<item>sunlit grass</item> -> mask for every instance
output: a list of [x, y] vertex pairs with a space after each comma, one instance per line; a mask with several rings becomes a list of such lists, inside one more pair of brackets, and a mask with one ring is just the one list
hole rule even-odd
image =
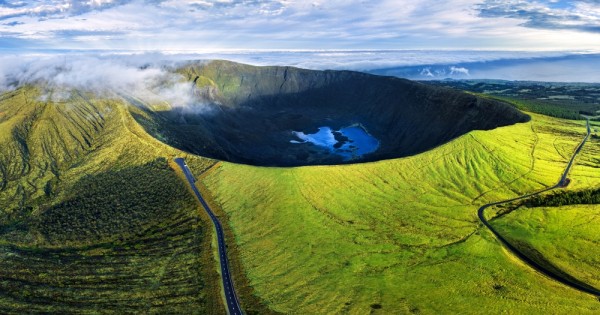
[[[555, 184], [575, 147], [585, 135], [584, 123], [566, 121], [534, 115], [532, 121], [490, 131], [474, 131], [438, 148], [413, 157], [357, 165], [286, 168], [263, 168], [224, 163], [208, 174], [205, 181], [216, 201], [226, 212], [237, 243], [241, 261], [256, 292], [274, 310], [284, 312], [315, 313], [363, 313], [373, 311], [406, 313], [421, 311], [426, 313], [451, 312], [479, 313], [483, 309], [494, 314], [508, 309], [518, 313], [543, 311], [589, 313], [600, 310], [600, 305], [591, 297], [556, 283], [538, 274], [505, 251], [489, 232], [480, 226], [476, 214], [478, 205], [519, 195]], [[593, 175], [594, 163], [573, 171], [589, 173], [588, 179], [577, 183], [578, 187], [590, 187], [598, 184], [599, 177]]]
[[597, 230], [600, 223], [600, 205], [571, 205], [559, 207], [521, 208], [506, 215], [493, 222], [494, 226], [504, 235], [508, 238], [527, 243], [543, 255], [546, 260], [577, 279], [600, 289], [600, 235]]
[[[517, 313], [592, 313], [600, 311], [600, 305], [595, 299], [543, 277], [509, 254], [478, 221], [476, 208], [485, 203], [513, 197], [556, 184], [572, 152], [585, 134], [585, 123], [533, 115], [533, 121], [488, 131], [474, 131], [428, 152], [411, 157], [356, 165], [285, 168], [267, 168], [221, 163], [202, 177], [215, 204], [225, 211], [232, 233], [228, 237], [231, 252], [236, 252], [252, 289], [241, 296], [243, 302], [256, 299], [275, 311], [306, 314], [321, 313], [499, 313], [508, 310]], [[93, 297], [96, 304], [86, 306], [90, 311], [118, 295], [143, 301], [124, 304], [122, 310], [180, 311], [193, 304], [200, 313], [219, 310], [213, 258], [195, 251], [211, 242], [203, 236], [196, 205], [188, 199], [167, 203], [161, 216], [144, 217], [140, 230], [112, 235], [101, 244], [90, 238], [69, 237], [69, 249], [51, 243], [27, 224], [41, 218], [47, 209], [77, 197], [77, 185], [87, 176], [108, 177], [107, 183], [121, 183], [113, 174], [127, 174], [161, 157], [169, 159], [182, 153], [149, 136], [133, 117], [147, 115], [135, 107], [126, 107], [121, 100], [98, 99], [90, 95], [74, 94], [68, 102], [45, 104], [35, 88], [23, 88], [0, 100], [0, 203], [2, 207], [0, 244], [9, 248], [5, 264], [19, 271], [19, 277], [38, 284], [23, 289], [13, 280], [2, 281], [4, 296], [0, 295], [0, 309], [25, 310], [30, 304], [38, 311], [73, 311], [70, 305], [43, 303], [54, 294], [70, 302]], [[597, 284], [597, 253], [588, 247], [598, 242], [593, 226], [584, 221], [598, 209], [573, 206], [569, 208], [518, 210], [494, 222], [508, 235], [527, 242], [575, 277]], [[585, 147], [572, 170], [570, 190], [600, 187], [599, 142], [593, 138]], [[87, 262], [93, 256], [105, 279], [135, 275], [141, 277], [127, 292], [106, 286], [105, 300], [86, 289], [77, 288], [82, 282], [94, 287], [99, 279], [93, 264], [83, 269], [78, 266]], [[215, 162], [184, 153], [188, 164], [198, 176]], [[161, 189], [161, 185], [175, 185], [174, 173], [157, 172], [164, 180], [145, 180], [148, 189]], [[137, 175], [122, 180], [135, 188]], [[67, 265], [55, 265], [57, 260], [71, 259]], [[21, 256], [11, 255], [15, 245]], [[45, 259], [35, 259], [41, 253]], [[114, 263], [125, 267], [110, 267]]]

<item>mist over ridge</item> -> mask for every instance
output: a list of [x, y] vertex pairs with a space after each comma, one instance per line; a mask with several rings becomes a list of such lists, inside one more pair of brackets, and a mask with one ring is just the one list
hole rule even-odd
[[[149, 133], [175, 147], [202, 156], [239, 163], [264, 166], [291, 166], [364, 162], [408, 156], [423, 152], [475, 129], [484, 130], [528, 121], [529, 117], [508, 104], [498, 101], [395, 77], [388, 77], [353, 71], [326, 70], [322, 71], [280, 66], [259, 67], [222, 60], [208, 62], [189, 62], [175, 70], [194, 83], [194, 95], [212, 109], [212, 115], [199, 115], [175, 108], [157, 111], [150, 107], [141, 115], [135, 116]], [[320, 130], [331, 130], [330, 135], [316, 135], [328, 140], [303, 141], [298, 135], [315, 134]], [[363, 135], [348, 135], [344, 130], [356, 126]], [[365, 142], [379, 143], [360, 155]]]
[[172, 70], [177, 66], [175, 61], [165, 59], [163, 55], [157, 54], [125, 55], [84, 55], [79, 54], [58, 56], [53, 55], [35, 56], [22, 56], [0, 57], [0, 91], [9, 91], [27, 85], [36, 85], [42, 89], [41, 101], [65, 101], [70, 97], [73, 90], [93, 93], [100, 97], [112, 98], [133, 97], [147, 103], [166, 103], [173, 108], [185, 108], [197, 111], [202, 107], [193, 95], [192, 86], [184, 77]]
[[[103, 51], [44, 51], [33, 54], [0, 55], [0, 90], [7, 90], [23, 84], [45, 81], [54, 86], [70, 86], [76, 88], [84, 88], [97, 92], [122, 89], [134, 90], [139, 93], [151, 86], [174, 84], [182, 80], [165, 69], [189, 60], [229, 60], [259, 66], [289, 66], [317, 70], [352, 70], [419, 80], [466, 79], [487, 79], [562, 82], [600, 82], [600, 74], [594, 70], [600, 59], [600, 54], [592, 51], [553, 51], [539, 52], [533, 51], [419, 50], [286, 50], [268, 51], [246, 50], [199, 51], [198, 52], [178, 51], [148, 52], [120, 51], [111, 52]], [[179, 105], [187, 100], [178, 100]]]

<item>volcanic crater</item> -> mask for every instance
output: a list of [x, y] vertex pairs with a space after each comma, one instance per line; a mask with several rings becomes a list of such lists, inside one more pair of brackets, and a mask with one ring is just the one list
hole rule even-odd
[[197, 108], [172, 108], [160, 111], [146, 108], [146, 115], [135, 115], [136, 119], [152, 134], [171, 145], [191, 153], [226, 161], [263, 166], [293, 166], [356, 163], [403, 157], [420, 153], [440, 145], [473, 130], [488, 130], [529, 120], [531, 118], [506, 103], [461, 92], [394, 77], [386, 77], [351, 71], [321, 71], [275, 66], [260, 67], [219, 60], [190, 62], [172, 69], [187, 79], [193, 87]]

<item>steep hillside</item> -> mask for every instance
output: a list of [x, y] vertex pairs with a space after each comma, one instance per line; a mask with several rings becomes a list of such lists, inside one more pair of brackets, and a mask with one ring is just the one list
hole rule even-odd
[[556, 207], [547, 207], [525, 208], [518, 209], [494, 221], [494, 225], [508, 238], [515, 244], [519, 245], [526, 252], [533, 257], [540, 258], [545, 265], [563, 271], [567, 274], [595, 288], [600, 287], [600, 249], [598, 245], [600, 238], [597, 227], [600, 222], [600, 206], [596, 204], [592, 205], [575, 205]]
[[[41, 313], [220, 313], [224, 311], [220, 303], [218, 281], [205, 222], [186, 186], [167, 161], [179, 152], [157, 141], [143, 131], [129, 113], [138, 111], [119, 99], [99, 98], [91, 94], [72, 90], [54, 91], [63, 94], [59, 101], [51, 101], [53, 91], [43, 92], [44, 88], [28, 86], [0, 95], [0, 226], [0, 314]], [[201, 169], [209, 167], [213, 161], [189, 156], [189, 163]]]
[[[211, 194], [215, 208], [220, 207], [228, 218], [240, 263], [248, 275], [250, 287], [274, 310], [284, 313], [401, 313], [437, 314], [442, 313], [501, 313], [508, 309], [516, 313], [567, 313], [592, 314], [600, 311], [597, 298], [559, 284], [534, 271], [507, 252], [477, 218], [477, 209], [483, 204], [516, 196], [555, 184], [574, 150], [585, 134], [585, 124], [533, 115], [531, 122], [499, 128], [492, 131], [473, 131], [437, 148], [415, 156], [363, 164], [290, 168], [269, 168], [223, 163], [206, 174], [202, 183]], [[545, 254], [562, 253], [550, 259], [567, 272], [582, 268], [572, 275], [586, 281], [596, 272], [594, 251], [585, 250], [598, 238], [593, 224], [576, 218], [581, 212], [562, 213], [560, 219], [538, 222], [518, 222], [513, 234]], [[580, 189], [600, 186], [597, 155], [599, 142], [592, 141], [585, 146], [572, 171], [570, 186]], [[558, 231], [579, 224], [577, 235], [587, 236], [571, 248], [568, 239], [557, 241], [564, 233]], [[503, 222], [503, 231], [510, 235], [512, 220]], [[531, 217], [545, 217], [545, 213], [537, 213]], [[548, 240], [542, 231], [551, 231]], [[523, 226], [530, 234], [522, 234]]]
[[50, 105], [39, 100], [40, 94], [36, 88], [28, 87], [4, 94], [0, 103], [0, 111], [2, 115], [0, 119], [1, 128], [0, 139], [2, 146], [0, 153], [0, 176], [1, 190], [0, 199], [4, 204], [11, 205], [16, 208], [5, 209], [3, 215], [15, 214], [26, 210], [26, 204], [42, 196], [51, 197], [59, 192], [52, 188], [63, 172], [84, 158], [91, 151], [105, 141], [104, 137], [115, 124], [118, 113], [111, 113], [113, 109], [104, 102], [91, 103], [79, 94], [74, 95], [69, 101]]
[[[341, 71], [313, 71], [287, 67], [256, 67], [225, 61], [202, 62], [190, 63], [174, 69], [195, 84], [198, 104], [189, 108], [173, 108], [147, 111], [154, 116], [152, 122], [140, 120], [154, 135], [177, 147], [193, 153], [229, 161], [258, 165], [299, 165], [344, 163], [385, 159], [411, 155], [425, 151], [473, 130], [486, 130], [525, 121], [529, 118], [506, 104], [443, 88], [433, 87], [397, 78], [376, 76], [357, 72]], [[361, 153], [361, 143], [351, 135], [343, 134], [345, 126], [358, 128], [376, 145], [370, 150]], [[320, 138], [310, 142], [304, 135], [314, 134], [322, 127]], [[331, 135], [324, 131], [331, 128]]]

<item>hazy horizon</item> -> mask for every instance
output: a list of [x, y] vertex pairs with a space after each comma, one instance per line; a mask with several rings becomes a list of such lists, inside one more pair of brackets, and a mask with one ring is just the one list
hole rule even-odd
[[356, 70], [416, 79], [493, 79], [571, 82], [600, 82], [600, 76], [591, 70], [598, 64], [600, 51], [600, 2], [595, 0], [553, 0], [509, 1], [489, 0], [413, 1], [381, 0], [366, 2], [361, 0], [329, 1], [261, 0], [95, 0], [83, 1], [61, 0], [0, 0], [0, 75], [37, 59], [77, 59], [83, 56], [98, 56], [105, 60], [112, 56], [134, 55], [153, 60], [224, 59], [256, 65], [283, 65], [314, 69]]
[[[162, 65], [180, 61], [223, 59], [260, 66], [275, 65], [296, 67], [317, 70], [352, 70], [419, 80], [470, 79], [490, 79], [518, 81], [571, 82], [600, 83], [600, 73], [594, 69], [600, 62], [600, 54], [589, 52], [542, 51], [416, 50], [306, 50], [299, 51], [285, 50], [270, 51], [266, 50], [229, 50], [227, 51], [208, 51], [195, 53], [176, 51], [167, 52], [99, 51], [71, 51], [4, 54], [0, 56], [0, 86], [15, 82], [26, 83], [47, 75], [58, 76], [57, 69], [67, 69], [74, 78], [84, 78], [90, 82], [100, 77], [105, 81], [123, 82], [124, 73], [139, 73], [138, 68], [143, 66], [159, 72]], [[99, 74], [90, 74], [90, 69], [95, 69]]]

